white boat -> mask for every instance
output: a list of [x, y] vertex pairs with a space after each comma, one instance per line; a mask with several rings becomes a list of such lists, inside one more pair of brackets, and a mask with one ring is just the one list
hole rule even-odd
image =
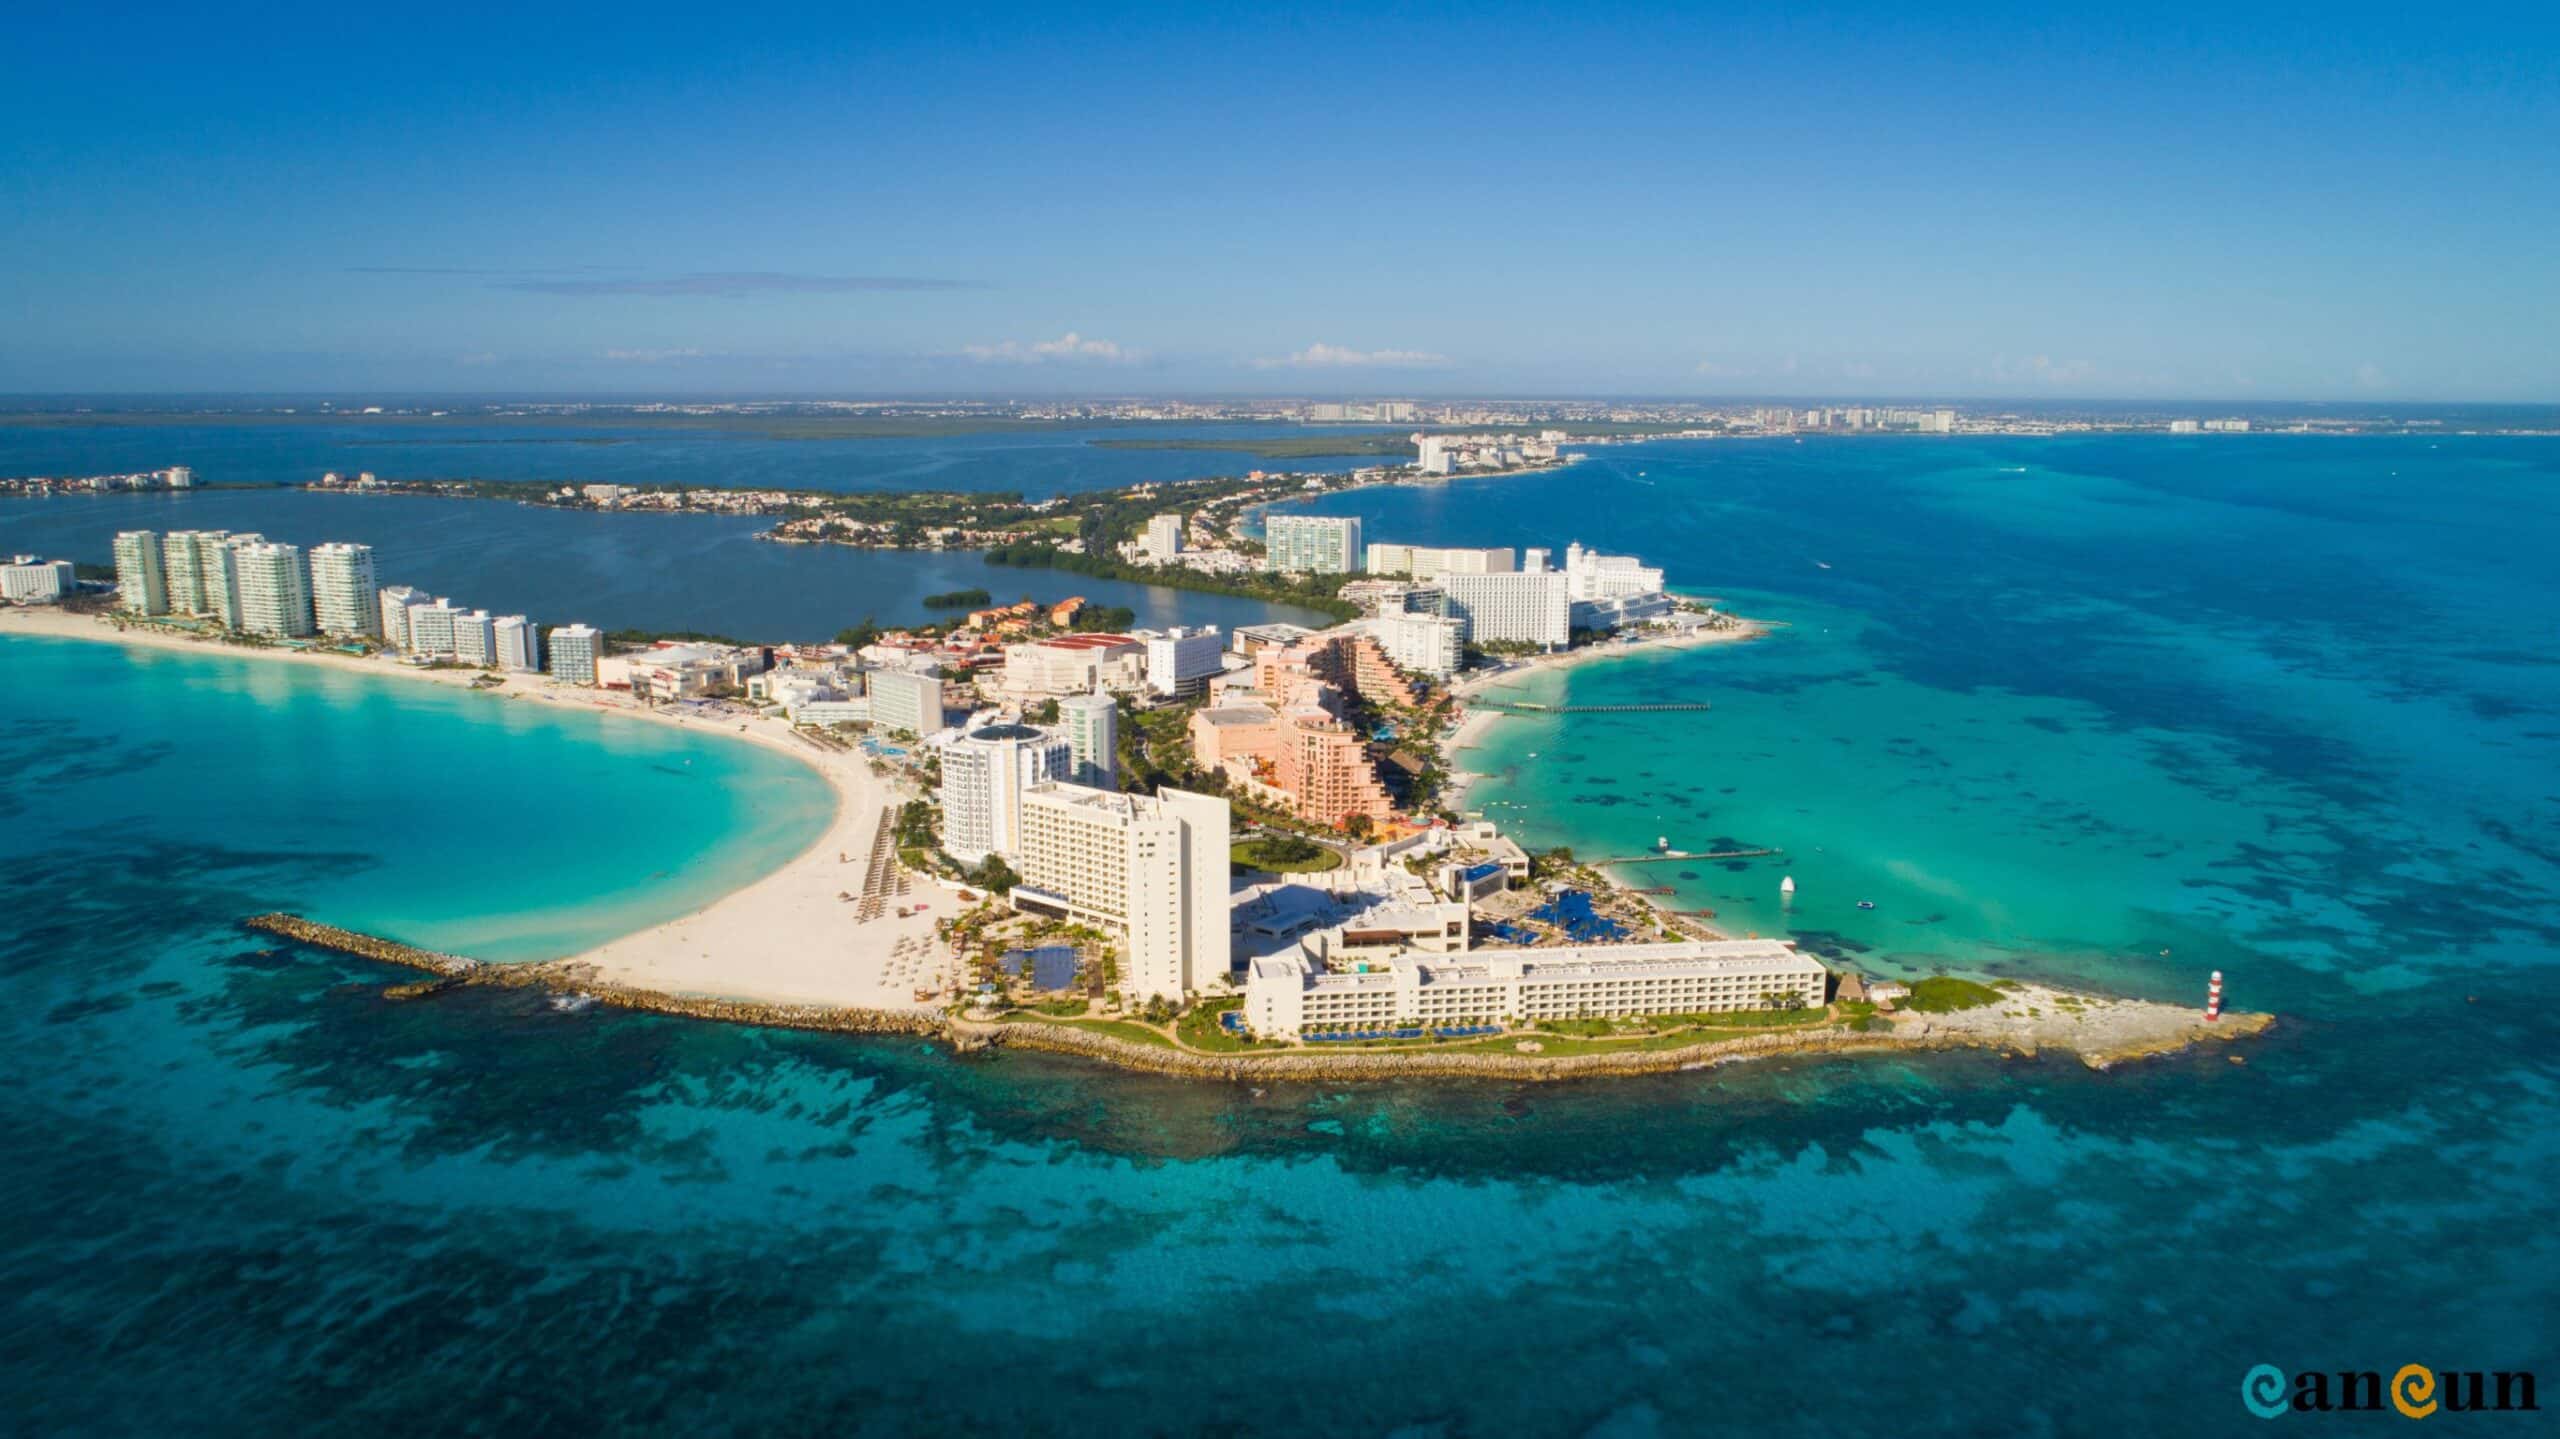
[[1780, 889], [1782, 896], [1792, 896], [1796, 891], [1796, 885], [1791, 875], [1782, 878]]

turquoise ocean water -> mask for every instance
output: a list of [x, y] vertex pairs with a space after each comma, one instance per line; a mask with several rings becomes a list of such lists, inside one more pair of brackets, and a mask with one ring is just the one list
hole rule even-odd
[[[1978, 1056], [1754, 1065], [1613, 1085], [1230, 1089], [1109, 1075], [1059, 1061], [549, 1009], [501, 992], [386, 1005], [371, 966], [263, 949], [231, 927], [253, 908], [328, 905], [389, 924], [442, 864], [545, 898], [681, 866], [730, 835], [788, 853], [795, 816], [704, 809], [682, 771], [750, 761], [700, 739], [503, 733], [514, 717], [406, 696], [302, 692], [208, 658], [144, 663], [99, 646], [8, 644], [0, 854], [0, 1171], [15, 1224], [0, 1242], [0, 1400], [26, 1432], [973, 1432], [1908, 1435], [2258, 1432], [2237, 1391], [2247, 1368], [2534, 1368], [2553, 1377], [2560, 943], [2559, 446], [2520, 441], [2146, 441], [1629, 446], [1557, 475], [1351, 497], [1388, 538], [1625, 545], [1788, 629], [1766, 642], [1536, 680], [1571, 698], [1701, 697], [1705, 715], [1498, 725], [1477, 796], [1542, 843], [1783, 845], [1787, 861], [1678, 877], [1683, 896], [1892, 970], [2021, 971], [2177, 999], [2223, 967], [2237, 1004], [2285, 1016], [2241, 1067], [2198, 1053], [2095, 1076], [2068, 1060]], [[483, 912], [464, 886], [405, 916], [462, 946]], [[488, 939], [629, 921], [600, 910], [505, 921]], [[401, 740], [478, 762], [490, 786], [409, 763]], [[325, 803], [350, 783], [371, 803], [368, 827]], [[629, 823], [623, 788], [674, 823]]]

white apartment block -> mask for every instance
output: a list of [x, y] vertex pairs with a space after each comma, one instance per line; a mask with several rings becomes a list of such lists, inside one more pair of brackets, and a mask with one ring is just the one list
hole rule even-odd
[[1165, 514], [1151, 517], [1147, 524], [1143, 542], [1145, 551], [1150, 558], [1165, 559], [1178, 555], [1183, 549], [1184, 516], [1178, 514]]
[[1467, 620], [1430, 614], [1398, 613], [1359, 623], [1376, 641], [1390, 662], [1404, 670], [1444, 681], [1457, 673], [1463, 662], [1463, 654], [1469, 631]]
[[431, 596], [413, 586], [397, 585], [380, 588], [377, 598], [377, 612], [381, 617], [383, 638], [393, 648], [404, 652], [414, 649], [409, 618], [412, 608], [430, 604]]
[[71, 561], [45, 561], [34, 555], [17, 555], [0, 568], [0, 601], [22, 604], [54, 604], [76, 590], [76, 571]]
[[138, 530], [117, 533], [113, 544], [120, 608], [137, 615], [161, 615], [169, 612], [161, 537], [154, 532]]
[[1194, 629], [1177, 627], [1161, 632], [1143, 632], [1138, 636], [1146, 642], [1146, 685], [1154, 694], [1192, 698], [1204, 693], [1209, 679], [1222, 672], [1224, 639], [1215, 625]]
[[579, 623], [551, 628], [547, 636], [551, 674], [560, 682], [591, 687], [597, 683], [599, 661], [604, 657], [605, 641], [602, 632], [589, 625]]
[[1059, 701], [1060, 729], [1068, 741], [1070, 756], [1068, 780], [1075, 784], [1109, 791], [1118, 788], [1116, 749], [1118, 705], [1108, 695], [1088, 694], [1065, 697]]
[[941, 745], [942, 848], [964, 864], [976, 865], [992, 853], [1012, 857], [1019, 853], [1023, 795], [1039, 784], [1065, 778], [1074, 759], [1069, 740], [1039, 727], [996, 723], [952, 738]]
[[1448, 574], [1510, 573], [1516, 569], [1515, 552], [1508, 547], [1433, 547], [1390, 542], [1377, 542], [1366, 546], [1366, 572], [1379, 575], [1406, 576], [1427, 582]]
[[1419, 1023], [1428, 1026], [1754, 1010], [1793, 1004], [1815, 1009], [1825, 1002], [1828, 976], [1820, 962], [1774, 940], [1694, 941], [1468, 953], [1448, 956], [1406, 954], [1359, 972], [1334, 972], [1325, 960], [1336, 939], [1329, 932], [1311, 937], [1298, 953], [1256, 959], [1248, 976], [1244, 1011], [1249, 1028], [1262, 1037], [1296, 1037], [1309, 1030]]
[[238, 598], [237, 628], [244, 632], [278, 638], [300, 638], [316, 634], [310, 574], [305, 556], [298, 546], [279, 543], [236, 545], [230, 551]]
[[1564, 573], [1541, 570], [1506, 574], [1447, 574], [1439, 582], [1447, 597], [1451, 616], [1465, 621], [1473, 643], [1516, 642], [1557, 650], [1570, 642], [1572, 606]]
[[877, 670], [866, 675], [866, 687], [870, 702], [871, 723], [881, 728], [926, 737], [938, 732], [944, 724], [943, 687], [939, 676], [900, 670]]
[[1570, 598], [1579, 601], [1626, 598], [1662, 592], [1665, 572], [1661, 568], [1644, 566], [1637, 556], [1603, 555], [1574, 543], [1567, 546], [1564, 569]]
[[1164, 788], [1152, 797], [1049, 783], [1025, 793], [1021, 804], [1020, 879], [1009, 897], [1014, 908], [1091, 924], [1126, 938], [1123, 989], [1133, 999], [1177, 999], [1228, 977], [1230, 968], [1230, 811], [1225, 799]]
[[466, 612], [443, 597], [438, 597], [428, 604], [411, 606], [408, 615], [408, 628], [411, 653], [432, 657], [450, 657], [456, 653], [456, 622]]
[[1359, 518], [1276, 513], [1265, 520], [1265, 570], [1287, 573], [1351, 573], [1360, 571], [1364, 558]]
[[538, 632], [525, 615], [512, 615], [497, 618], [493, 624], [494, 662], [503, 669], [516, 672], [537, 672], [541, 669]]
[[333, 543], [317, 546], [309, 554], [311, 593], [316, 625], [321, 633], [340, 638], [381, 637], [383, 629], [372, 548], [361, 544]]
[[484, 609], [455, 613], [452, 621], [454, 658], [464, 663], [485, 666], [496, 662], [495, 620]]

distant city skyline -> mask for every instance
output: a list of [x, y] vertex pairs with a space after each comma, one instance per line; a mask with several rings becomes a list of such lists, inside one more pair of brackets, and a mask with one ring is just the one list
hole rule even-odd
[[2548, 402], [2560, 400], [2560, 181], [2546, 155], [2560, 124], [2560, 20], [2507, 10], [2410, 29], [2400, 13], [2327, 10], [2297, 19], [2202, 9], [2082, 19], [1999, 5], [1928, 17], [1887, 9], [1491, 8], [1245, 17], [1136, 12], [861, 15], [814, 9], [735, 34], [625, 8], [414, 22], [326, 8], [156, 15], [146, 27], [68, 9], [21, 22], [0, 139], [0, 393], [1500, 396], [2186, 402]]

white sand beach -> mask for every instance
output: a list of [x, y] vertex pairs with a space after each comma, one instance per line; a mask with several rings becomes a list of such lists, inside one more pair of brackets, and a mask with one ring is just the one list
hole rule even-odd
[[[625, 936], [566, 959], [592, 968], [598, 982], [678, 994], [774, 1003], [843, 1005], [887, 1009], [929, 1009], [914, 993], [949, 981], [947, 957], [933, 934], [933, 920], [958, 908], [951, 893], [920, 881], [909, 895], [890, 898], [879, 918], [857, 923], [858, 905], [837, 896], [860, 893], [879, 826], [905, 799], [890, 779], [871, 773], [866, 755], [820, 747], [777, 718], [704, 719], [638, 705], [626, 695], [555, 684], [542, 675], [513, 674], [489, 692], [498, 701], [582, 707], [623, 720], [669, 725], [763, 746], [804, 763], [836, 792], [835, 816], [814, 844], [780, 868], [686, 916]], [[0, 607], [0, 632], [241, 658], [467, 688], [486, 672], [467, 669], [423, 669], [385, 658], [234, 645], [42, 607]], [[928, 907], [901, 920], [894, 911], [901, 905]]]

